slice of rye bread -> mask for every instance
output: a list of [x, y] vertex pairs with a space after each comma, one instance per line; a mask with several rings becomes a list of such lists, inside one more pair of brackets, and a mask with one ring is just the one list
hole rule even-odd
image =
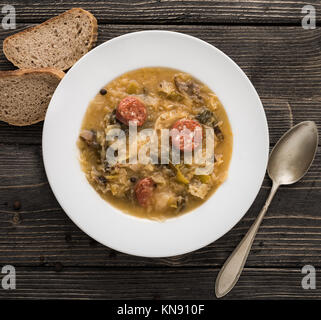
[[94, 46], [97, 40], [97, 33], [98, 27], [96, 18], [91, 13], [80, 8], [73, 8], [39, 25], [27, 29], [6, 38], [3, 43], [3, 51], [8, 60], [12, 62], [17, 67], [22, 69], [51, 67], [60, 70], [64, 70], [68, 69]]
[[0, 71], [0, 120], [16, 126], [22, 126], [29, 125], [44, 120], [47, 108], [54, 92], [57, 86], [64, 75], [63, 71], [50, 68], [46, 68], [42, 69], [30, 69], [10, 71]]

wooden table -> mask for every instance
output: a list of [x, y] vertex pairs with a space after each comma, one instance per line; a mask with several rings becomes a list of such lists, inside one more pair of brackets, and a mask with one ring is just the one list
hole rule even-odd
[[[119, 253], [97, 243], [77, 228], [60, 207], [49, 186], [43, 166], [41, 146], [42, 123], [27, 127], [16, 127], [0, 123], [0, 267], [7, 264], [15, 265], [17, 276], [17, 289], [10, 291], [0, 289], [0, 298], [55, 298], [90, 299], [94, 298], [121, 299], [215, 299], [213, 289], [215, 279], [222, 264], [247, 231], [264, 203], [271, 185], [267, 176], [254, 203], [243, 219], [226, 235], [214, 243], [193, 253], [171, 258], [153, 259], [141, 258]], [[198, 37], [216, 46], [237, 62], [251, 80], [262, 99], [269, 124], [271, 147], [284, 132], [294, 124], [304, 120], [314, 120], [321, 129], [321, 35], [319, 29], [305, 30], [301, 27], [301, 8], [306, 4], [314, 4], [319, 18], [321, 13], [320, 1], [273, 0], [241, 1], [193, 1], [157, 0], [111, 1], [67, 0], [24, 1], [0, 0], [0, 7], [10, 3], [15, 6], [17, 14], [17, 26], [19, 30], [47, 19], [70, 8], [78, 6], [91, 11], [97, 17], [99, 24], [99, 43], [128, 32], [151, 29], [174, 30]], [[307, 175], [295, 186], [281, 187], [273, 202], [256, 238], [244, 271], [236, 287], [225, 299], [292, 299], [321, 298], [321, 284], [317, 282], [317, 290], [303, 290], [301, 286], [302, 277], [301, 268], [308, 264], [312, 265], [321, 273], [321, 206], [321, 151], [319, 147], [316, 159]], [[0, 59], [0, 70], [14, 69], [1, 52]], [[0, 29], [1, 40], [16, 31]]]

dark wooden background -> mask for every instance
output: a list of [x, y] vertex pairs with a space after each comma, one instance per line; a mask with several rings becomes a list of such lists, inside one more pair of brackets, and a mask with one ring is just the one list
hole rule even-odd
[[[172, 299], [214, 299], [214, 282], [220, 267], [248, 229], [264, 203], [272, 184], [267, 177], [252, 207], [238, 225], [222, 238], [206, 247], [190, 254], [170, 258], [156, 259], [139, 258], [116, 252], [95, 242], [76, 227], [59, 206], [50, 189], [43, 166], [41, 150], [42, 123], [27, 127], [19, 128], [0, 123], [0, 267], [9, 263], [16, 267], [17, 277], [17, 289], [11, 292], [0, 289], [0, 298], [45, 298]], [[272, 147], [282, 134], [294, 124], [304, 120], [314, 120], [321, 129], [321, 30], [304, 30], [301, 26], [301, 8], [306, 4], [314, 4], [317, 12], [317, 22], [321, 20], [321, 1], [274, 0], [238, 1], [177, 1], [173, 0], [95, 1], [59, 1], [53, 0], [23, 1], [1, 0], [0, 5], [13, 4], [17, 12], [17, 25], [19, 30], [42, 21], [73, 7], [82, 7], [90, 11], [97, 17], [99, 24], [99, 43], [132, 31], [152, 29], [174, 30], [198, 37], [216, 46], [237, 62], [254, 84], [263, 102], [269, 124]], [[257, 236], [242, 276], [234, 289], [225, 299], [294, 299], [321, 298], [321, 206], [321, 151], [319, 147], [316, 159], [308, 174], [295, 185], [281, 188], [275, 198]], [[311, 263], [317, 270], [317, 290], [303, 290], [301, 286], [301, 267]], [[0, 53], [0, 70], [9, 70], [14, 68]], [[13, 32], [0, 29], [0, 41]], [[13, 205], [17, 200], [21, 203], [20, 210]]]

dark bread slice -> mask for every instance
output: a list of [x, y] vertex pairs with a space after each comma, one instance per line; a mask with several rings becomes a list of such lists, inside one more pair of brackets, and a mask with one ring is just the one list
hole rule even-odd
[[39, 25], [27, 29], [6, 38], [3, 43], [3, 51], [8, 60], [20, 69], [39, 68], [45, 68], [49, 67], [61, 70], [65, 70], [69, 68], [95, 45], [97, 38], [97, 32], [98, 28], [96, 19], [91, 13], [80, 8], [73, 8]]
[[47, 108], [54, 92], [57, 86], [64, 75], [63, 71], [50, 68], [44, 69], [32, 69], [9, 71], [0, 71], [0, 120], [16, 126], [22, 126], [29, 125], [44, 120]]

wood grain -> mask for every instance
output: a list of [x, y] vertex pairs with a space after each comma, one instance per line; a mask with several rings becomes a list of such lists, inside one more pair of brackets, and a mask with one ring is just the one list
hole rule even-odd
[[[299, 122], [307, 119], [314, 120], [321, 128], [321, 113], [320, 109], [321, 95], [321, 57], [320, 53], [321, 35], [317, 30], [304, 30], [299, 27], [278, 27], [266, 26], [262, 27], [246, 26], [207, 26], [206, 28], [198, 26], [164, 26], [146, 25], [142, 26], [102, 25], [99, 31], [99, 44], [114, 37], [128, 32], [152, 29], [162, 29], [183, 32], [200, 38], [216, 46], [235, 60], [251, 80], [262, 99], [269, 123], [272, 145], [289, 128], [290, 124]], [[0, 122], [0, 143], [18, 143], [37, 144], [41, 143], [42, 123], [27, 127], [16, 128]], [[14, 67], [6, 60], [2, 54], [0, 58], [0, 70], [8, 70]], [[0, 30], [0, 41], [13, 32]], [[21, 29], [28, 25], [21, 25]]]
[[[36, 145], [1, 145], [0, 152], [0, 253], [0, 265], [10, 263], [23, 266], [54, 266], [57, 262], [67, 266], [169, 266], [178, 267], [187, 266], [191, 267], [220, 266], [240, 240], [254, 220], [265, 201], [271, 184], [268, 178], [264, 179], [263, 186], [256, 200], [246, 215], [236, 227], [216, 242], [202, 249], [190, 254], [171, 258], [159, 259], [145, 259], [118, 253], [93, 241], [73, 224], [60, 207], [53, 195], [48, 184], [42, 163], [41, 147]], [[319, 148], [316, 159], [307, 175], [299, 182], [293, 186], [285, 186], [280, 189], [273, 202], [258, 234], [254, 243], [253, 249], [247, 262], [247, 267], [295, 267], [299, 264], [312, 264], [320, 267], [321, 229], [320, 206], [321, 184], [320, 174], [321, 164], [321, 148]], [[14, 201], [19, 201], [22, 206], [18, 211], [14, 209]], [[95, 212], [88, 212], [89, 216]]]
[[[25, 266], [51, 266], [58, 262], [68, 266], [171, 266], [175, 267], [188, 266], [220, 266], [245, 233], [263, 204], [270, 186], [270, 180], [266, 177], [257, 199], [244, 219], [229, 233], [215, 243], [192, 254], [166, 259], [144, 259], [117, 253], [94, 242], [76, 227], [66, 216], [55, 199], [48, 184], [42, 164], [41, 145], [42, 123], [20, 129], [2, 123], [0, 127], [0, 180], [0, 209], [1, 215], [0, 232], [0, 263], [12, 263]], [[269, 123], [271, 144], [275, 143], [280, 136], [295, 123], [308, 119], [315, 120], [321, 128], [320, 105], [320, 88], [321, 78], [318, 65], [320, 59], [319, 44], [320, 35], [314, 31], [305, 33], [301, 28], [291, 27], [268, 27], [214, 26], [206, 28], [186, 26], [167, 27], [162, 28], [190, 33], [216, 45], [235, 59], [251, 79], [261, 95]], [[295, 267], [299, 263], [320, 265], [319, 256], [321, 237], [319, 214], [321, 183], [320, 175], [321, 154], [319, 149], [317, 158], [307, 176], [295, 186], [285, 187], [280, 190], [265, 220], [256, 240], [247, 265], [257, 267], [281, 266]], [[113, 25], [100, 27], [100, 43], [125, 32], [154, 28], [159, 28], [154, 26], [128, 26]], [[15, 211], [12, 206], [18, 199], [21, 203], [21, 211]], [[311, 49], [307, 58], [305, 49], [308, 43]], [[1, 67], [11, 65], [1, 59]], [[8, 32], [2, 32], [1, 37], [5, 36]]]
[[[61, 268], [57, 266], [56, 269], [48, 270], [48, 268], [16, 268], [17, 282], [16, 290], [0, 290], [0, 298], [11, 299], [126, 299], [151, 299], [156, 300], [163, 299], [214, 300], [214, 282], [218, 272], [217, 268], [174, 269], [164, 268], [155, 268], [151, 269], [141, 268], [114, 269], [102, 268]], [[236, 286], [224, 299], [278, 299], [320, 299], [321, 293], [319, 286], [314, 290], [304, 290], [301, 286], [302, 275], [300, 268], [283, 269], [277, 268], [273, 269], [267, 268], [250, 269], [246, 268], [243, 272]]]
[[[161, 259], [152, 259], [136, 257], [117, 252], [94, 241], [76, 227], [59, 206], [49, 186], [43, 166], [41, 149], [42, 123], [27, 127], [14, 127], [0, 122], [0, 266], [13, 263], [17, 271], [17, 289], [13, 291], [0, 290], [0, 299], [192, 299], [214, 299], [213, 285], [219, 269], [246, 232], [264, 203], [271, 185], [267, 175], [255, 201], [243, 219], [225, 236], [208, 246], [190, 254]], [[294, 124], [307, 119], [314, 120], [321, 129], [321, 36], [319, 30], [305, 30], [300, 26], [302, 17], [301, 8], [306, 4], [314, 4], [318, 14], [321, 8], [320, 1], [268, 0], [197, 1], [193, 0], [135, 0], [130, 2], [122, 0], [34, 1], [0, 0], [0, 8], [5, 4], [13, 4], [17, 11], [18, 30], [43, 21], [72, 7], [82, 7], [93, 12], [100, 22], [98, 44], [128, 32], [152, 29], [172, 30], [193, 35], [213, 44], [231, 57], [245, 72], [256, 88], [262, 100], [269, 125], [272, 146], [282, 134]], [[321, 233], [320, 203], [321, 195], [321, 148], [319, 147], [316, 159], [307, 175], [295, 185], [281, 187], [274, 200], [256, 238], [244, 271], [237, 285], [225, 299], [321, 299], [321, 292], [317, 283], [317, 290], [302, 290], [301, 285], [301, 268], [307, 264], [313, 264], [320, 273]], [[15, 68], [0, 53], [0, 70], [9, 70]], [[0, 41], [17, 30], [4, 30], [0, 28]]]
[[[214, 45], [232, 58], [244, 71], [253, 83], [261, 96], [272, 98], [305, 99], [320, 98], [321, 58], [321, 35], [318, 29], [312, 30], [305, 30], [300, 27], [256, 26], [183, 26], [127, 25], [100, 25], [98, 39], [99, 44], [117, 36], [130, 32], [153, 29], [158, 29], [182, 32], [202, 39]], [[11, 70], [14, 66], [6, 60], [3, 54], [0, 54], [0, 70]], [[0, 41], [14, 32], [0, 29]], [[31, 25], [19, 25], [19, 30]]]
[[56, 0], [31, 1], [5, 0], [1, 0], [0, 5], [11, 4], [15, 6], [17, 14], [17, 20], [20, 22], [34, 22], [38, 23], [73, 7], [81, 7], [92, 12], [97, 18], [100, 24], [105, 23], [115, 23], [130, 24], [134, 23], [171, 24], [265, 24], [293, 24], [300, 25], [302, 17], [305, 15], [301, 13], [302, 6], [313, 4], [318, 12], [321, 8], [320, 2], [315, 0], [277, 0], [273, 1], [263, 0], [250, 1], [252, 0], [215, 1], [209, 0], [186, 0], [182, 1], [176, 0], [135, 0], [131, 1], [123, 0], [96, 0], [92, 1], [86, 0], [66, 0], [62, 1]]

